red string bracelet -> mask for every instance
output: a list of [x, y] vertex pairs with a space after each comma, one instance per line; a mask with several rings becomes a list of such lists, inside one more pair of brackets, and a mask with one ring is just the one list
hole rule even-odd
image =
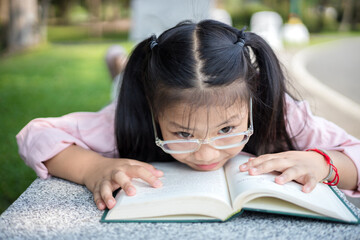
[[[325, 159], [325, 160], [329, 166], [330, 170], [329, 175], [321, 181], [325, 184], [332, 186], [336, 186], [339, 182], [339, 176], [337, 168], [334, 166], [332, 161], [330, 157], [324, 150], [316, 149], [308, 149], [305, 151], [313, 151], [318, 153], [322, 155]], [[331, 176], [333, 171], [335, 172], [335, 177], [329, 182], [328, 178]]]

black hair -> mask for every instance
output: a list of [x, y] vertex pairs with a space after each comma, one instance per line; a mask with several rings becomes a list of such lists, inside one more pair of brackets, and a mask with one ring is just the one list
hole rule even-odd
[[147, 162], [172, 160], [171, 156], [155, 145], [154, 132], [151, 117], [151, 110], [157, 116], [173, 104], [186, 101], [193, 107], [206, 106], [213, 103], [231, 105], [239, 97], [246, 102], [251, 96], [253, 100], [254, 126], [254, 132], [243, 151], [257, 155], [295, 149], [294, 145], [286, 130], [285, 116], [286, 112], [285, 103], [286, 81], [279, 62], [276, 56], [268, 44], [259, 36], [253, 33], [244, 31], [213, 20], [205, 20], [196, 24], [188, 21], [181, 23], [166, 31], [157, 38], [153, 36], [139, 43], [132, 52], [124, 72], [123, 81], [118, 99], [115, 117], [115, 132], [118, 151], [121, 158], [129, 158]]

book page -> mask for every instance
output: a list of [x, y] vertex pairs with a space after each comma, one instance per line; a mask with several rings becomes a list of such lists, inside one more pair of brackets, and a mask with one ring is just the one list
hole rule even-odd
[[263, 174], [255, 176], [248, 175], [248, 172], [240, 172], [239, 167], [242, 163], [247, 162], [249, 157], [247, 156], [238, 155], [238, 156], [232, 159], [226, 164], [225, 169], [229, 187], [230, 195], [235, 209], [245, 207], [246, 203], [256, 198], [267, 197], [275, 197], [287, 201], [325, 216], [348, 221], [356, 221], [353, 215], [338, 197], [333, 192], [326, 184], [318, 183], [315, 189], [310, 193], [306, 193], [302, 192], [302, 185], [293, 181], [282, 185], [275, 183], [275, 177], [279, 174], [273, 173]]
[[[121, 206], [123, 213], [125, 208], [129, 208], [130, 205], [135, 206], [141, 206], [145, 204], [157, 203], [156, 205], [162, 204], [156, 212], [160, 214], [160, 210], [164, 215], [165, 207], [169, 213], [174, 214], [173, 209], [169, 206], [174, 203], [174, 201], [193, 201], [205, 206], [204, 198], [210, 198], [222, 203], [227, 210], [225, 214], [229, 214], [231, 210], [230, 196], [228, 191], [227, 184], [223, 168], [215, 171], [210, 171], [206, 172], [198, 171], [192, 169], [186, 165], [178, 162], [171, 162], [167, 163], [152, 163], [155, 167], [164, 172], [164, 176], [160, 179], [163, 183], [163, 187], [159, 188], [154, 188], [145, 182], [139, 179], [133, 179], [133, 183], [136, 188], [136, 196], [127, 196], [122, 190], [116, 195], [117, 205], [109, 212], [110, 216], [112, 211]], [[202, 209], [203, 212], [220, 211], [216, 209]], [[184, 211], [189, 211], [193, 206], [186, 206], [187, 209], [181, 209]], [[174, 208], [181, 208], [180, 203]], [[159, 210], [162, 206], [164, 209]], [[151, 209], [155, 206], [151, 205]]]

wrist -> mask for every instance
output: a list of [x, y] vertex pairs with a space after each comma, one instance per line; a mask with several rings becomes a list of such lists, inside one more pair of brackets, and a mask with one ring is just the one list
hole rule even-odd
[[84, 167], [84, 169], [82, 173], [82, 181], [85, 186], [90, 190], [93, 191], [94, 187], [95, 189], [96, 179], [97, 177], [102, 168], [102, 166], [111, 160], [110, 158], [103, 157], [103, 156], [95, 152], [90, 152], [88, 156], [88, 160]]
[[309, 159], [313, 160], [312, 161], [313, 166], [316, 170], [316, 176], [317, 182], [323, 182], [324, 179], [328, 176], [330, 171], [329, 166], [322, 155], [314, 151], [310, 151], [306, 150], [306, 151], [309, 155]]
[[332, 160], [328, 153], [324, 150], [320, 149], [315, 149], [308, 149], [305, 151], [310, 151], [315, 152], [322, 156], [326, 163], [328, 167], [328, 172], [325, 178], [324, 178], [319, 182], [322, 182], [328, 185], [332, 185], [333, 186], [337, 185], [339, 181], [339, 177], [337, 169], [334, 165]]

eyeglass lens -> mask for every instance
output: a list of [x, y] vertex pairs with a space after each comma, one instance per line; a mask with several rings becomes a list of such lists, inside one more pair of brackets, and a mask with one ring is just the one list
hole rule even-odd
[[[175, 142], [177, 141], [171, 142], [166, 142], [163, 146], [165, 149], [173, 151], [188, 151], [195, 150], [199, 148], [200, 142], [196, 140], [192, 141], [191, 140], [189, 141], [183, 141]], [[233, 136], [232, 136], [214, 139], [211, 144], [216, 147], [218, 147], [222, 148], [228, 146], [232, 147], [234, 145], [240, 145], [248, 140], [248, 135], [244, 134], [241, 135]]]

